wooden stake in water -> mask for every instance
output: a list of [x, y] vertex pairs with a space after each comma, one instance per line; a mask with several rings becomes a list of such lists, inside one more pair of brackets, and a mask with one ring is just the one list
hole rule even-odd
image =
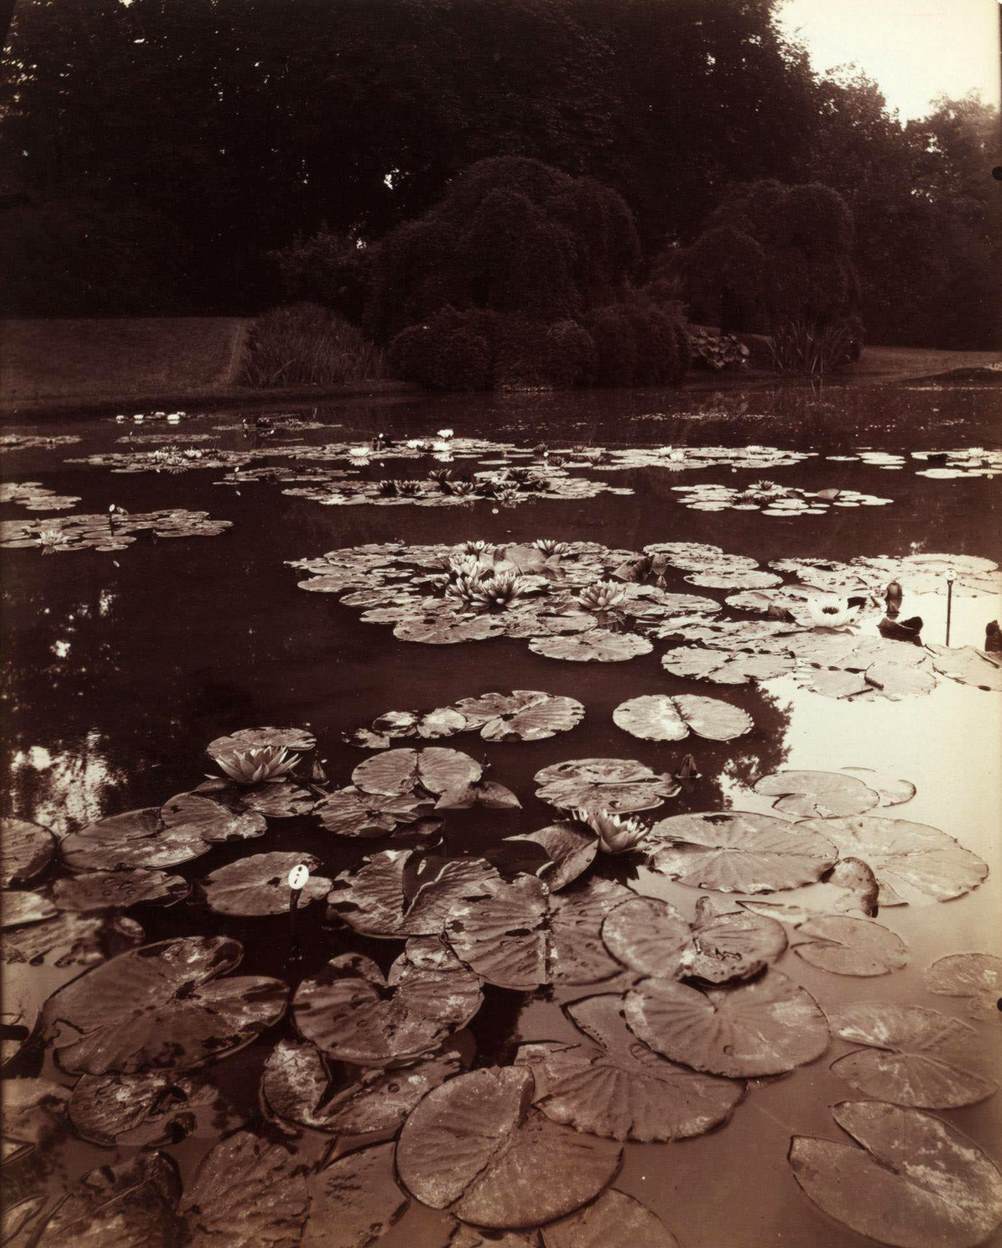
[[951, 622], [952, 606], [952, 598], [954, 579], [954, 575], [952, 571], [947, 573], [947, 604], [945, 645], [949, 647], [950, 641]]
[[288, 882], [290, 889], [290, 957], [295, 958], [299, 956], [299, 948], [296, 936], [296, 918], [300, 898], [302, 891], [309, 879], [309, 870], [305, 864], [300, 863], [291, 869], [288, 876]]

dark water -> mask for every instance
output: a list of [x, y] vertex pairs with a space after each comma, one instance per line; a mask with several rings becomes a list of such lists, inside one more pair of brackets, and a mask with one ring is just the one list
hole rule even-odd
[[[651, 468], [612, 473], [574, 470], [635, 491], [634, 495], [532, 502], [516, 508], [323, 507], [266, 482], [221, 486], [222, 470], [126, 475], [63, 460], [114, 448], [129, 428], [108, 420], [68, 421], [12, 431], [79, 435], [79, 445], [8, 453], [4, 477], [82, 496], [75, 512], [105, 512], [111, 502], [134, 513], [180, 505], [235, 522], [221, 537], [156, 541], [147, 534], [120, 553], [4, 551], [3, 608], [8, 812], [64, 833], [116, 812], [157, 804], [198, 784], [208, 767], [204, 745], [223, 733], [260, 724], [309, 725], [337, 785], [364, 756], [339, 737], [389, 709], [438, 706], [491, 689], [531, 688], [574, 696], [586, 704], [587, 717], [573, 732], [540, 742], [490, 745], [468, 735], [449, 742], [483, 762], [522, 799], [522, 811], [450, 816], [449, 846], [458, 849], [553, 822], [554, 810], [534, 798], [533, 773], [564, 758], [634, 757], [660, 770], [673, 770], [683, 752], [696, 752], [702, 779], [656, 815], [721, 806], [767, 811], [770, 801], [747, 791], [757, 777], [777, 769], [868, 766], [910, 778], [919, 792], [900, 816], [941, 827], [989, 862], [993, 875], [976, 893], [951, 903], [884, 910], [880, 919], [908, 941], [912, 965], [888, 978], [858, 979], [825, 974], [787, 953], [780, 964], [826, 1006], [857, 1000], [911, 1002], [961, 1016], [963, 1003], [926, 993], [920, 971], [941, 954], [971, 950], [999, 952], [1000, 698], [944, 679], [927, 697], [854, 705], [803, 691], [788, 679], [731, 688], [671, 677], [659, 667], [665, 644], [629, 663], [584, 665], [548, 660], [509, 639], [441, 648], [404, 644], [328, 594], [302, 593], [288, 561], [366, 542], [593, 540], [634, 550], [657, 541], [707, 542], [758, 559], [950, 552], [1002, 559], [998, 479], [917, 477], [913, 460], [897, 471], [825, 459], [866, 447], [898, 452], [1000, 445], [999, 390], [871, 387], [686, 393], [635, 392], [343, 403], [318, 410], [327, 427], [282, 440], [308, 443], [431, 434], [440, 427], [522, 445], [767, 445], [822, 453], [767, 475], [812, 490], [835, 486], [892, 497], [893, 505], [786, 519], [739, 511], [699, 512], [681, 507], [673, 484], [748, 483], [763, 474], [717, 467], [675, 474]], [[824, 1217], [799, 1191], [784, 1160], [792, 1133], [840, 1138], [826, 1107], [857, 1095], [827, 1067], [851, 1047], [837, 1040], [824, 1058], [783, 1078], [754, 1082], [729, 1126], [700, 1138], [670, 1145], [627, 1145], [618, 1187], [654, 1208], [686, 1248], [759, 1248], [767, 1244], [845, 1248], [870, 1242]], [[245, 943], [244, 972], [291, 978], [308, 975], [337, 953], [361, 949], [385, 967], [401, 948], [325, 925], [321, 905], [300, 916], [303, 962], [290, 964], [287, 919], [226, 919], [193, 903], [136, 911], [150, 942], [181, 933], [222, 933]], [[612, 723], [611, 710], [624, 699], [655, 692], [718, 695], [752, 713], [756, 730], [735, 742], [664, 745], [629, 738]], [[479, 1065], [510, 1061], [516, 1040], [578, 1038], [558, 1005], [584, 992], [519, 994], [488, 988], [486, 1005], [471, 1026]], [[193, 880], [248, 852], [284, 849], [316, 853], [332, 876], [381, 844], [337, 841], [308, 819], [272, 820], [263, 840], [222, 847], [175, 870]], [[292, 1034], [288, 1019], [260, 1043], [214, 1066], [214, 1077], [252, 1116], [257, 1110], [257, 1074], [278, 1035]], [[999, 1157], [999, 1095], [979, 1105], [941, 1114]], [[952, 642], [979, 645], [998, 604], [984, 598], [955, 603]], [[430, 1247], [441, 1242], [441, 1219], [414, 1208], [381, 1243]], [[213, 432], [225, 448], [253, 444], [230, 412], [186, 421], [181, 432]], [[618, 870], [641, 893], [677, 898], [680, 888], [637, 867]], [[928, 641], [943, 641], [943, 602], [920, 603]], [[113, 1159], [113, 1151], [79, 1145], [72, 1166], [81, 1171]], [[14, 1072], [65, 1079], [38, 1055], [20, 1058]], [[423, 475], [416, 462], [403, 461], [372, 477]], [[998, 1020], [977, 1024], [997, 1060]], [[205, 1145], [189, 1141], [176, 1151], [186, 1169]], [[3, 518], [34, 516], [10, 505]]]

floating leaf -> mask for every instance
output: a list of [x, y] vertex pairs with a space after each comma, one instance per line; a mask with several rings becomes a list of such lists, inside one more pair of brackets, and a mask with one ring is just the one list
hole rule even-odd
[[13, 884], [21, 885], [29, 883], [44, 871], [53, 857], [57, 844], [51, 832], [39, 825], [15, 818], [2, 818], [0, 822], [0, 884], [5, 888]]
[[823, 771], [791, 771], [776, 772], [761, 778], [754, 786], [754, 792], [777, 798], [772, 807], [787, 814], [806, 817], [827, 818], [859, 814], [879, 804], [879, 793], [867, 786], [862, 779], [847, 774]]
[[982, 1101], [998, 1091], [998, 1084], [962, 1067], [966, 1052], [978, 1038], [975, 1029], [955, 1018], [918, 1007], [874, 1002], [852, 1004], [828, 1013], [831, 1026], [840, 1038], [870, 1047], [849, 1054], [833, 1063], [831, 1070], [863, 1094], [909, 1107], [936, 1109], [957, 1108]]
[[754, 726], [751, 717], [740, 709], [720, 700], [692, 695], [669, 696], [665, 695], [644, 695], [622, 703], [613, 710], [613, 721], [625, 731], [644, 740], [671, 741], [683, 740], [691, 732], [707, 739], [722, 741], [731, 740], [748, 732]]
[[458, 904], [487, 896], [500, 877], [489, 863], [481, 859], [447, 859], [420, 855], [410, 850], [392, 850], [371, 856], [359, 870], [336, 877], [328, 898], [330, 907], [355, 930], [367, 936], [394, 938], [441, 933], [448, 918]]
[[758, 569], [749, 568], [731, 569], [702, 570], [685, 576], [685, 582], [701, 587], [734, 590], [745, 590], [769, 588], [781, 584], [782, 578], [773, 573]]
[[967, 952], [946, 955], [938, 959], [925, 971], [925, 985], [933, 994], [967, 998], [973, 1014], [987, 1012], [995, 1014], [998, 1008], [998, 1001], [1002, 999], [1002, 958], [986, 953]]
[[911, 782], [888, 773], [882, 772], [866, 767], [843, 767], [842, 771], [861, 780], [868, 787], [878, 793], [881, 806], [892, 806], [906, 803], [915, 796], [916, 786]]
[[607, 914], [635, 894], [624, 885], [612, 880], [593, 877], [550, 897], [548, 965], [552, 982], [566, 985], [598, 983], [619, 974], [620, 967], [609, 954], [601, 938], [601, 927]]
[[153, 870], [123, 870], [106, 872], [90, 872], [56, 880], [52, 889], [53, 898], [59, 909], [77, 912], [85, 912], [109, 909], [125, 909], [138, 904], [146, 903], [172, 905], [187, 898], [191, 886], [180, 876]]
[[449, 612], [439, 609], [425, 614], [411, 614], [397, 623], [394, 629], [394, 636], [399, 640], [432, 645], [448, 645], [471, 641], [480, 641], [500, 634], [504, 628], [498, 617], [485, 615], [475, 616]]
[[776, 678], [792, 670], [794, 661], [790, 656], [781, 654], [763, 654], [727, 653], [691, 646], [672, 649], [663, 656], [661, 662], [665, 670], [678, 677], [709, 680], [714, 683], [734, 685]]
[[697, 902], [690, 947], [684, 951], [680, 962], [679, 977], [693, 977], [717, 984], [752, 977], [781, 956], [787, 946], [787, 937], [781, 924], [773, 919], [711, 897], [700, 897]]
[[530, 833], [507, 839], [498, 847], [503, 856], [502, 863], [510, 872], [519, 861], [517, 855], [523, 852], [527, 855], [516, 868], [539, 877], [551, 893], [555, 893], [582, 875], [594, 861], [598, 851], [598, 839], [592, 834], [582, 829], [581, 825], [569, 823], [556, 823]]
[[467, 755], [455, 750], [439, 747], [429, 747], [422, 749], [393, 749], [373, 756], [357, 766], [352, 773], [352, 783], [367, 794], [392, 795], [413, 794], [418, 789], [437, 795], [463, 789], [480, 780], [483, 770], [480, 764]]
[[10, 964], [48, 965], [59, 968], [91, 966], [131, 945], [141, 944], [144, 939], [143, 928], [128, 917], [103, 915], [85, 917], [74, 913], [60, 913], [50, 919], [6, 931], [0, 950], [3, 962]]
[[266, 1245], [270, 1248], [298, 1248], [309, 1207], [309, 1191], [297, 1159], [280, 1145], [271, 1143], [249, 1131], [239, 1131], [219, 1141], [201, 1161], [181, 1204], [193, 1248], [211, 1248], [215, 1245]]
[[123, 813], [100, 821], [64, 838], [60, 847], [63, 859], [70, 869], [78, 872], [143, 868], [160, 869], [192, 860], [207, 852], [212, 844], [261, 836], [266, 830], [266, 822], [260, 815], [252, 813], [232, 813], [219, 803], [189, 792], [172, 798], [160, 808], [147, 808]]
[[219, 978], [238, 965], [244, 951], [238, 942], [220, 937], [190, 937], [160, 942], [120, 955], [82, 975], [49, 997], [42, 1011], [42, 1027], [53, 1044], [60, 1067], [72, 1073], [134, 1073], [151, 1069], [189, 1069], [245, 1046], [280, 1019], [285, 1009], [287, 987], [276, 979], [254, 976]]
[[317, 974], [302, 981], [293, 999], [293, 1016], [299, 1032], [328, 1055], [357, 1065], [380, 1066], [404, 1063], [439, 1047], [449, 1035], [467, 1024], [482, 1004], [481, 981], [436, 940], [409, 941], [406, 952], [392, 965], [386, 978], [372, 960], [352, 953], [333, 958]]
[[314, 873], [322, 867], [320, 861], [311, 855], [286, 851], [257, 854], [238, 859], [209, 874], [201, 883], [206, 902], [213, 911], [223, 914], [246, 916], [263, 916], [290, 912], [292, 894], [288, 881], [290, 871], [299, 864], [306, 866], [311, 874], [299, 897], [298, 907], [304, 908], [312, 902], [323, 899], [331, 887], [331, 880]]
[[475, 806], [482, 806], [488, 809], [520, 809], [521, 804], [516, 794], [506, 786], [495, 781], [487, 779], [482, 779], [463, 787], [443, 793], [435, 804], [435, 810], [471, 809]]
[[862, 815], [847, 818], [805, 821], [797, 825], [798, 831], [811, 831], [830, 839], [843, 855], [859, 858], [870, 866], [878, 881], [880, 905], [900, 905], [909, 902], [944, 901], [963, 895], [982, 883], [988, 874], [988, 865], [939, 829], [910, 821]]
[[546, 887], [533, 876], [521, 876], [509, 883], [501, 881], [493, 885], [488, 895], [458, 903], [453, 907], [445, 927], [446, 937], [457, 956], [491, 984], [515, 990], [531, 990], [549, 981], [546, 921], [548, 910]]
[[63, 1199], [32, 1227], [30, 1243], [46, 1248], [164, 1248], [179, 1241], [179, 1227], [175, 1209], [180, 1190], [180, 1182], [174, 1162], [165, 1153], [141, 1152], [130, 1160], [93, 1169], [71, 1187]]
[[74, 1087], [67, 1108], [72, 1129], [82, 1138], [103, 1147], [154, 1147], [178, 1142], [187, 1137], [216, 1138], [224, 1128], [239, 1125], [236, 1116], [213, 1085], [201, 1079], [159, 1072], [134, 1075], [83, 1076]]
[[876, 878], [870, 868], [859, 859], [841, 858], [822, 881], [812, 885], [800, 901], [795, 903], [779, 903], [756, 900], [742, 900], [738, 905], [768, 917], [773, 917], [785, 923], [796, 924], [807, 922], [819, 913], [828, 915], [845, 913], [872, 919], [878, 912], [878, 886]]
[[631, 1196], [613, 1189], [605, 1192], [594, 1202], [568, 1217], [549, 1224], [542, 1231], [544, 1248], [609, 1248], [616, 1244], [628, 1245], [632, 1248], [679, 1248], [679, 1242], [655, 1214]]
[[592, 1199], [612, 1181], [620, 1166], [621, 1148], [558, 1125], [530, 1107], [534, 1081], [528, 1069], [483, 1068], [451, 1080], [427, 1095], [405, 1124], [397, 1147], [396, 1162], [400, 1179], [419, 1201], [436, 1209], [447, 1209], [457, 1218], [480, 1226], [505, 1229], [539, 1225], [570, 1213]]
[[742, 1084], [696, 1072], [660, 1058], [628, 1030], [622, 1017], [622, 1000], [618, 995], [604, 994], [573, 1003], [567, 1010], [572, 1020], [595, 1044], [565, 1044], [550, 1042], [521, 1045], [515, 1061], [532, 1069], [535, 1083], [534, 1104], [553, 1120], [605, 1138], [646, 1142], [688, 1138], [702, 1134], [726, 1122], [745, 1092]]
[[969, 646], [951, 648], [937, 645], [931, 645], [926, 648], [932, 653], [932, 664], [937, 671], [960, 683], [996, 692], [1002, 691], [1002, 663], [997, 655]]
[[309, 1177], [310, 1213], [302, 1243], [305, 1248], [366, 1248], [380, 1240], [409, 1207], [409, 1199], [397, 1184], [394, 1166], [394, 1143], [385, 1143], [350, 1153], [334, 1160]]
[[815, 882], [834, 864], [838, 853], [833, 845], [816, 825], [795, 824], [767, 815], [735, 811], [694, 813], [665, 818], [653, 826], [651, 838], [666, 843], [652, 851], [649, 862], [652, 869], [689, 885], [727, 892], [762, 893], [788, 889]]
[[817, 1058], [828, 1048], [829, 1032], [825, 1017], [811, 995], [776, 970], [771, 970], [760, 979], [724, 989], [699, 990], [670, 980], [648, 979], [626, 993], [624, 1011], [627, 1024], [638, 1037], [658, 1053], [698, 1070], [734, 1078], [749, 1078], [783, 1073]]
[[571, 729], [584, 717], [584, 706], [575, 699], [538, 691], [516, 690], [510, 694], [488, 693], [476, 698], [463, 699], [455, 704], [455, 710], [464, 717], [469, 727], [479, 729], [481, 737], [489, 741], [521, 740], [526, 741], [542, 740]]
[[[260, 822], [260, 816], [271, 818], [289, 818], [308, 813], [317, 805], [318, 797], [310, 790], [284, 778], [279, 782], [267, 782], [251, 785], [231, 783], [222, 779], [207, 779], [193, 791], [197, 795], [209, 795], [236, 815], [254, 818]], [[236, 830], [225, 839], [244, 839]]]
[[798, 925], [797, 931], [810, 939], [794, 946], [795, 952], [808, 963], [835, 974], [865, 977], [887, 974], [908, 964], [909, 958], [907, 947], [899, 936], [885, 927], [868, 919], [837, 915], [821, 915]]
[[308, 730], [299, 728], [286, 728], [262, 727], [245, 729], [214, 739], [206, 748], [206, 752], [214, 759], [236, 752], [273, 747], [279, 749], [284, 749], [293, 754], [305, 754], [316, 748], [316, 739]]
[[[379, 716], [372, 724], [372, 733], [377, 736], [384, 736], [391, 739], [417, 737], [427, 740], [438, 739], [466, 731], [467, 725], [465, 718], [460, 712], [450, 707], [441, 707], [428, 712], [408, 711], [391, 711]], [[382, 746], [372, 746], [369, 748], [385, 748]]]
[[653, 648], [650, 642], [637, 634], [625, 632], [614, 633], [599, 627], [586, 632], [555, 636], [536, 637], [529, 642], [529, 649], [534, 653], [555, 659], [579, 662], [623, 662], [651, 652]]
[[689, 925], [680, 913], [668, 902], [658, 898], [635, 897], [623, 902], [608, 914], [602, 925], [601, 934], [606, 947], [620, 963], [639, 975], [670, 978], [678, 975], [683, 955], [689, 948], [691, 935]]
[[788, 1158], [798, 1184], [810, 1200], [835, 1220], [870, 1238], [900, 1248], [971, 1248], [987, 1239], [1002, 1220], [1002, 1173], [974, 1142], [950, 1124], [932, 1114], [875, 1101], [838, 1103], [832, 1111], [836, 1123], [862, 1146], [794, 1135]]
[[670, 776], [656, 773], [645, 765], [633, 759], [591, 759], [570, 760], [541, 769], [534, 778], [538, 786], [537, 797], [561, 808], [575, 810], [617, 812], [641, 810], [656, 807], [678, 792], [678, 785]]
[[284, 1039], [279, 1041], [266, 1063], [262, 1075], [261, 1096], [269, 1111], [281, 1120], [314, 1130], [351, 1135], [398, 1129], [425, 1093], [461, 1071], [460, 1057], [454, 1052], [433, 1056], [404, 1067], [363, 1072], [356, 1081], [338, 1089], [323, 1053], [311, 1042]]
[[[325, 798], [314, 808], [314, 812], [326, 829], [338, 835], [370, 839], [387, 837], [400, 827], [411, 828], [432, 809], [432, 800], [409, 793], [394, 795], [370, 794], [352, 785], [332, 793]], [[426, 827], [427, 832], [434, 830], [439, 825], [433, 824]]]

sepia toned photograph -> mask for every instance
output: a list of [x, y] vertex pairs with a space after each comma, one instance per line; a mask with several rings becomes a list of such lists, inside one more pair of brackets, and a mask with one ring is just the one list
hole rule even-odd
[[1002, 1248], [1002, 39], [999, 0], [16, 0], [0, 9], [0, 727], [0, 1203], [4, 1248]]

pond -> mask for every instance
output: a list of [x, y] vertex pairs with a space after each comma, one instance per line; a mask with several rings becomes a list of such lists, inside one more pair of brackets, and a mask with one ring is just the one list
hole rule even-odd
[[[1002, 655], [986, 651], [986, 625], [1000, 617], [999, 390], [917, 384], [348, 400], [260, 418], [257, 412], [64, 420], [6, 429], [3, 508], [6, 756], [4, 1029], [6, 1230], [16, 1244], [94, 1243], [556, 1246], [964, 1244], [1000, 1242], [998, 1035], [1002, 972], [999, 825]], [[292, 915], [288, 871], [300, 862], [310, 873]]]

